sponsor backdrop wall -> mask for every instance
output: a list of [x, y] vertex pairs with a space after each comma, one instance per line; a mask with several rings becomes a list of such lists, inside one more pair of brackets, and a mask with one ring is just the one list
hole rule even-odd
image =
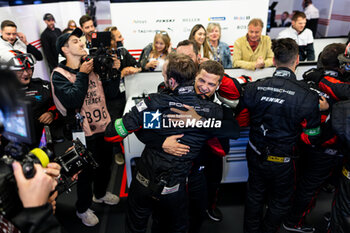
[[235, 40], [247, 33], [247, 24], [253, 18], [262, 18], [264, 25], [263, 33], [265, 35], [267, 18], [268, 0], [232, 0], [230, 1], [187, 1], [165, 2], [124, 3], [111, 3], [111, 12], [112, 24], [118, 27], [125, 39], [124, 44], [127, 49], [137, 58], [145, 46], [153, 41], [156, 30], [163, 30], [167, 31], [171, 39], [173, 47], [175, 47], [180, 40], [188, 39], [192, 27], [196, 24], [203, 24], [205, 28], [211, 22], [221, 23], [222, 31], [221, 41], [228, 43], [232, 49]]

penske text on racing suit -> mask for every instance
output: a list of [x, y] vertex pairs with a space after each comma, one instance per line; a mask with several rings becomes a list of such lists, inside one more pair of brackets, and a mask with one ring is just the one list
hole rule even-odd
[[[317, 142], [320, 129], [320, 123], [319, 102], [317, 94], [309, 90], [308, 86], [304, 83], [297, 81], [294, 72], [287, 68], [278, 68], [271, 78], [262, 79], [252, 83], [248, 83], [243, 94], [242, 103], [243, 107], [248, 109], [250, 116], [250, 129], [249, 142], [246, 153], [248, 164], [249, 174], [244, 221], [244, 232], [276, 232], [290, 207], [294, 184], [294, 170], [293, 159], [296, 142], [300, 136], [306, 144], [313, 144]], [[263, 218], [263, 209], [265, 197], [268, 192], [270, 198], [268, 208]]]

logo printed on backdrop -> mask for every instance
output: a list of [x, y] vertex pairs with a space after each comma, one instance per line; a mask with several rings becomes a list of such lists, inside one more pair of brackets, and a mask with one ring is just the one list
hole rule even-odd
[[199, 22], [200, 20], [200, 18], [184, 18], [183, 17], [182, 22]]
[[239, 30], [243, 29], [245, 29], [243, 30], [247, 29], [247, 25], [237, 25], [237, 29], [241, 29]]
[[234, 16], [234, 18], [232, 19], [237, 20], [250, 20], [250, 16]]
[[209, 16], [208, 21], [225, 21], [226, 19], [226, 17], [210, 17]]
[[156, 19], [156, 23], [174, 23], [175, 21], [175, 19]]
[[146, 24], [147, 22], [147, 20], [138, 20], [134, 19], [133, 21], [132, 19], [132, 23], [137, 24]]

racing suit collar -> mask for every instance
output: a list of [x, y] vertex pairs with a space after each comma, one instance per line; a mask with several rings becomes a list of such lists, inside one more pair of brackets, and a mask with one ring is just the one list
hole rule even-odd
[[296, 81], [296, 76], [294, 72], [290, 69], [286, 67], [280, 67], [278, 68], [277, 68], [273, 75], [273, 77], [288, 78], [295, 79]]
[[328, 76], [334, 77], [337, 78], [341, 76], [339, 72], [335, 70], [330, 69], [326, 69], [324, 72], [325, 75]]

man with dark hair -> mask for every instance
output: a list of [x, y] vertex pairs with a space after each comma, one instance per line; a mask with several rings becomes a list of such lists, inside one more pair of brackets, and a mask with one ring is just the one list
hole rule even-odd
[[62, 33], [60, 29], [55, 27], [55, 19], [53, 15], [49, 13], [46, 13], [43, 18], [43, 19], [47, 26], [45, 30], [42, 32], [41, 37], [41, 44], [43, 48], [43, 51], [49, 66], [50, 71], [51, 73], [56, 66], [57, 68], [58, 62], [58, 53], [56, 49], [56, 41], [57, 39]]
[[[337, 142], [337, 138], [332, 129], [330, 118], [331, 113], [328, 109], [321, 112], [321, 139], [319, 145], [311, 147], [300, 145], [301, 159], [300, 171], [301, 176], [296, 189], [291, 210], [283, 225], [286, 230], [297, 232], [314, 232], [315, 228], [305, 223], [305, 218], [315, 205], [317, 194], [321, 186], [330, 175], [335, 166], [339, 164], [342, 156]], [[340, 75], [339, 72], [339, 66], [338, 55], [343, 54], [345, 50], [345, 45], [333, 43], [325, 47], [321, 55], [320, 59], [323, 66], [324, 70], [318, 72], [313, 69], [307, 72], [303, 75], [304, 81], [307, 82], [312, 90], [316, 90], [320, 97], [326, 100], [332, 106], [334, 102], [328, 93], [329, 85], [325, 86], [325, 79], [336, 80], [333, 85], [338, 85]]]
[[[93, 59], [82, 63], [81, 58], [87, 55], [83, 44], [80, 39], [82, 32], [78, 27], [72, 33], [59, 36], [56, 43], [57, 51], [67, 59], [60, 63], [54, 70], [51, 77], [51, 83], [53, 91], [53, 97], [57, 108], [65, 118], [65, 135], [67, 138], [71, 137], [73, 129], [81, 129], [82, 140], [85, 140], [87, 149], [91, 152], [99, 167], [95, 169], [85, 169], [78, 175], [77, 190], [76, 214], [86, 226], [95, 226], [99, 221], [97, 217], [90, 208], [93, 200], [96, 203], [104, 203], [110, 205], [116, 205], [119, 201], [119, 197], [106, 190], [109, 182], [111, 173], [110, 168], [112, 160], [112, 145], [104, 141], [104, 132], [111, 118], [106, 106], [106, 98], [114, 98], [119, 92], [119, 73], [114, 69], [115, 75], [107, 80], [106, 77], [99, 77], [93, 70]], [[116, 59], [113, 66], [116, 69]]]
[[[202, 148], [198, 157], [194, 162], [188, 180], [189, 212], [189, 233], [199, 232], [204, 218], [208, 215], [213, 221], [221, 221], [223, 217], [221, 211], [217, 208], [216, 203], [217, 196], [222, 176], [223, 164], [222, 157], [226, 155], [229, 151], [229, 138], [212, 138], [205, 143]], [[233, 113], [230, 107], [235, 108], [241, 93], [241, 88], [239, 82], [235, 79], [230, 77], [225, 73], [220, 83], [216, 82], [213, 76], [211, 76], [205, 80], [198, 75], [195, 80], [194, 86], [197, 94], [212, 101], [222, 102], [226, 105], [222, 105], [224, 112], [223, 128], [238, 132], [238, 125], [235, 130], [231, 125], [236, 123], [233, 117]], [[138, 139], [149, 146], [162, 149], [167, 153], [177, 156], [185, 156], [190, 148], [186, 145], [182, 144], [178, 141], [183, 135], [174, 135], [166, 137], [162, 137], [148, 133], [147, 136], [142, 134], [143, 130], [136, 133]], [[176, 53], [188, 55], [198, 65], [199, 60], [198, 51], [195, 42], [191, 40], [185, 40], [178, 43]], [[180, 114], [189, 116], [189, 112], [175, 110]], [[202, 66], [209, 74], [213, 69]]]
[[1, 28], [0, 49], [0, 62], [4, 62], [5, 63], [9, 61], [13, 56], [13, 54], [9, 51], [14, 50], [18, 50], [24, 53], [29, 53], [33, 54], [35, 58], [39, 61], [43, 59], [41, 52], [33, 46], [27, 41], [26, 37], [23, 33], [17, 32], [17, 28], [16, 24], [12, 21], [8, 20], [4, 20], [1, 24]]
[[293, 14], [292, 21], [292, 26], [280, 32], [278, 36], [278, 39], [283, 38], [291, 38], [297, 42], [299, 47], [299, 57], [300, 61], [304, 61], [306, 60], [311, 61], [315, 60], [314, 48], [313, 44], [314, 38], [311, 30], [307, 28], [305, 28], [306, 24], [306, 16], [303, 12], [297, 11]]
[[[301, 137], [306, 144], [313, 144], [317, 143], [319, 133], [320, 119], [318, 95], [308, 89], [307, 85], [296, 80], [295, 69], [299, 61], [298, 46], [294, 40], [288, 38], [278, 40], [273, 43], [274, 63], [277, 69], [272, 77], [263, 79], [247, 84], [242, 100], [242, 106], [248, 109], [250, 116], [250, 128], [249, 143], [246, 151], [249, 173], [244, 219], [244, 233], [256, 232], [271, 233], [276, 232], [290, 207], [294, 184], [294, 165], [293, 161], [297, 141]], [[269, 198], [268, 207], [264, 216], [264, 204], [266, 196]]]
[[180, 54], [185, 54], [191, 57], [192, 60], [197, 64], [199, 64], [200, 58], [198, 48], [195, 41], [191, 40], [182, 40], [184, 41], [180, 41], [177, 46], [176, 52]]
[[79, 20], [80, 25], [84, 35], [81, 39], [85, 46], [85, 48], [89, 49], [92, 48], [91, 42], [92, 38], [92, 33], [96, 31], [96, 30], [95, 26], [91, 17], [87, 15], [83, 15]]
[[291, 21], [289, 17], [289, 13], [286, 11], [282, 13], [281, 18], [281, 22], [280, 27], [289, 27], [291, 25]]
[[[158, 129], [154, 131], [160, 135], [167, 136], [184, 133], [179, 140], [191, 148], [185, 156], [174, 156], [164, 152], [161, 148], [150, 147], [147, 143], [137, 167], [136, 176], [132, 181], [129, 191], [127, 217], [127, 232], [146, 232], [148, 218], [153, 212], [153, 232], [187, 232], [187, 195], [185, 189], [187, 177], [192, 166], [192, 162], [198, 155], [204, 141], [210, 137], [212, 132], [204, 133], [203, 129], [196, 127], [167, 127], [159, 125]], [[183, 109], [190, 106], [197, 112], [201, 114], [200, 118], [192, 122], [202, 122], [213, 118], [222, 119], [222, 111], [221, 107], [197, 96], [192, 83], [195, 75], [206, 83], [209, 77], [213, 77], [214, 90], [223, 75], [223, 67], [215, 61], [206, 61], [200, 66], [198, 74], [196, 64], [187, 56], [180, 54], [171, 54], [163, 67], [164, 82], [171, 93], [153, 94], [132, 108], [131, 112], [116, 120], [107, 127], [105, 139], [109, 141], [118, 142], [135, 130], [139, 130], [141, 125], [145, 125], [145, 115], [151, 113], [153, 121], [163, 116], [163, 122], [169, 122], [167, 118], [172, 111], [171, 107], [177, 107]], [[205, 69], [210, 69], [214, 72], [209, 74]], [[190, 122], [186, 119], [178, 124]]]

